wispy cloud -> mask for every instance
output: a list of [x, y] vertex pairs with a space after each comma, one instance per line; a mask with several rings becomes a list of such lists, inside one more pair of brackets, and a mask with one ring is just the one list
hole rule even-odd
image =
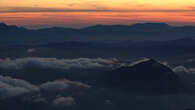
[[78, 9], [62, 8], [48, 8], [32, 7], [11, 7], [7, 8], [7, 7], [5, 8], [0, 8], [0, 12], [103, 12], [114, 11], [116, 10], [104, 9]]
[[94, 4], [94, 8], [90, 9], [79, 9], [63, 8], [50, 8], [34, 7], [2, 7], [0, 8], [0, 12], [7, 12], [5, 13], [10, 12], [195, 12], [195, 8], [194, 7], [186, 9], [126, 9], [128, 10], [120, 9], [111, 9], [102, 7], [98, 7], [100, 6]]

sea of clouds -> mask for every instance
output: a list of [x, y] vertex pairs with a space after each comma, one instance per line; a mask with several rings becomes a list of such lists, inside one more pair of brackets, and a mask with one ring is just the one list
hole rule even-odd
[[[96, 97], [104, 99], [104, 95], [101, 91], [106, 89], [98, 89], [88, 84], [81, 82], [77, 81], [73, 81], [66, 79], [47, 81], [43, 83], [35, 85], [29, 82], [24, 79], [12, 78], [14, 77], [0, 75], [0, 101], [12, 100], [19, 99], [25, 102], [34, 103], [39, 103], [47, 105], [48, 107], [61, 108], [65, 108], [74, 107], [81, 103], [80, 101], [80, 97], [84, 96], [87, 103], [92, 102], [97, 102], [93, 100], [87, 100], [90, 99], [96, 99]], [[76, 68], [79, 69], [90, 69], [103, 68], [107, 68], [111, 69], [116, 68], [123, 66], [133, 66], [140, 63], [150, 60], [149, 58], [145, 58], [134, 61], [123, 62], [115, 58], [106, 59], [102, 58], [93, 58], [95, 59], [87, 58], [67, 59], [47, 58], [27, 57], [29, 58], [25, 58], [9, 59], [11, 58], [4, 59], [0, 59], [0, 68], [3, 69], [16, 69], [14, 70], [29, 68], [33, 68], [56, 69], [62, 69], [67, 70]], [[175, 96], [177, 95], [169, 96], [151, 96], [139, 96], [133, 97], [135, 96], [127, 94], [122, 96], [123, 92], [115, 94], [118, 99], [114, 99], [121, 103], [125, 98], [129, 97], [128, 100], [133, 101], [137, 100], [145, 102], [151, 102], [151, 104], [157, 102], [157, 106], [153, 107], [159, 108], [160, 104], [163, 104], [162, 100], [166, 100], [166, 104], [172, 106], [178, 104], [174, 102], [176, 102], [179, 96], [180, 100], [183, 105], [181, 106], [186, 106], [190, 103], [195, 102], [195, 96], [189, 96], [183, 95]], [[180, 65], [173, 67], [169, 66], [168, 62], [162, 62], [158, 61], [159, 63], [164, 65], [172, 69], [176, 73], [193, 73], [193, 68], [187, 68], [184, 66]], [[112, 104], [115, 102], [110, 99], [106, 99], [96, 103], [100, 103], [102, 101], [106, 101], [104, 103], [108, 106], [117, 106], [117, 104]], [[106, 90], [107, 94], [114, 94], [115, 91]], [[91, 94], [91, 90], [93, 93]], [[189, 98], [192, 97], [192, 99]], [[169, 106], [166, 107], [169, 108]], [[135, 102], [130, 102], [133, 103]], [[141, 102], [136, 102], [139, 103]], [[194, 104], [189, 104], [192, 105]]]
[[[144, 62], [150, 60], [150, 58], [142, 58], [138, 60], [128, 62], [123, 62], [118, 59], [114, 58], [104, 59], [106, 58], [85, 58], [67, 59], [49, 58], [31, 57], [27, 57], [25, 58], [9, 59], [11, 58], [0, 59], [0, 68], [3, 69], [14, 69], [18, 70], [19, 69], [32, 68], [51, 69], [62, 69], [66, 70], [73, 69], [90, 69], [105, 68], [110, 69], [117, 68], [123, 66], [133, 66], [142, 62]], [[162, 61], [157, 61], [160, 63], [172, 69], [174, 72], [179, 73], [183, 72], [184, 73], [195, 73], [195, 69], [193, 68], [188, 68], [182, 65], [171, 67], [167, 61], [161, 62]]]

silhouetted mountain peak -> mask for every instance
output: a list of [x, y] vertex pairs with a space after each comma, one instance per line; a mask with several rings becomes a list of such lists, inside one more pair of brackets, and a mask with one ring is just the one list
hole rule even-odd
[[0, 28], [4, 27], [8, 27], [7, 26], [5, 23], [0, 23]]
[[181, 86], [180, 83], [179, 77], [169, 68], [155, 60], [151, 59], [142, 62], [133, 66], [127, 67], [122, 67], [118, 69], [113, 71], [113, 75], [111, 81], [113, 85], [124, 88], [132, 90], [150, 91], [167, 92], [176, 91], [180, 89]]
[[151, 31], [154, 30], [168, 29], [171, 27], [167, 24], [165, 23], [138, 23], [136, 24], [135, 24], [131, 26], [129, 26], [133, 29], [146, 31], [151, 30]]
[[116, 30], [114, 31], [118, 30], [121, 30], [126, 29], [124, 30], [129, 29], [129, 26], [127, 25], [94, 25], [96, 26], [92, 26], [84, 28], [84, 30], [96, 31], [100, 30], [102, 31], [109, 30], [111, 31]]
[[142, 62], [136, 65], [144, 65], [142, 64], [146, 65], [159, 64], [156, 60], [152, 59], [148, 59], [148, 60]]
[[158, 27], [169, 27], [169, 25], [165, 23], [138, 23], [131, 26], [134, 27], [141, 28], [145, 27], [149, 27], [153, 28]]
[[[21, 29], [15, 25], [8, 25], [4, 23], [0, 23], [0, 28], [13, 29]], [[25, 29], [24, 27], [23, 29]]]
[[149, 67], [149, 70], [151, 68], [156, 69], [154, 68], [167, 69], [167, 71], [172, 71], [172, 70], [164, 65], [153, 59], [149, 59], [147, 60], [142, 62], [134, 66], [135, 67], [141, 67], [139, 68], [145, 67]]
[[120, 70], [118, 71], [132, 72], [134, 73], [139, 72], [136, 74], [139, 74], [143, 76], [152, 76], [150, 77], [155, 76], [166, 74], [171, 74], [173, 75], [174, 73], [170, 68], [164, 65], [153, 59], [149, 59], [144, 61], [143, 61], [136, 64], [132, 66], [128, 67], [122, 67], [117, 70], [117, 71]]

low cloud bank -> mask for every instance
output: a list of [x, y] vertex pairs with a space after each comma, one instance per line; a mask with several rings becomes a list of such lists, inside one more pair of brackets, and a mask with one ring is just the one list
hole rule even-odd
[[[26, 57], [28, 58], [22, 58], [12, 59], [6, 58], [8, 59], [0, 59], [0, 68], [5, 69], [19, 69], [32, 68], [36, 68], [49, 69], [47, 68], [54, 69], [62, 69], [66, 70], [75, 68], [78, 69], [87, 69], [104, 68], [117, 68], [123, 66], [133, 66], [143, 62], [146, 62], [152, 59], [148, 58], [145, 58], [139, 59], [135, 61], [121, 61], [115, 58], [103, 59], [105, 58], [84, 58], [70, 59], [66, 59], [48, 58], [30, 57]], [[169, 67], [167, 62], [162, 62], [158, 61], [158, 63], [160, 63], [164, 65]]]
[[[105, 68], [110, 69], [117, 68], [123, 66], [133, 66], [140, 63], [145, 62], [150, 60], [150, 58], [144, 58], [134, 61], [124, 62], [119, 60], [115, 58], [106, 59], [102, 58], [84, 58], [70, 59], [66, 59], [48, 58], [30, 57], [26, 57], [28, 58], [24, 58], [10, 59], [11, 58], [4, 59], [0, 59], [0, 68], [3, 69], [8, 69], [6, 70], [13, 69], [17, 70], [20, 69], [31, 68], [50, 69], [62, 69], [66, 70], [73, 69], [90, 69]], [[186, 67], [181, 65], [174, 67], [170, 67], [168, 63], [169, 62], [165, 62], [157, 61], [157, 62], [162, 64], [170, 68], [175, 72], [177, 73], [180, 72], [191, 73], [195, 73], [195, 69], [193, 68], [186, 68]], [[190, 61], [192, 60], [191, 58]]]
[[[26, 57], [28, 58], [24, 58], [10, 59], [11, 58], [4, 59], [0, 59], [0, 68], [3, 69], [12, 70], [16, 70], [30, 68], [50, 69], [61, 69], [65, 70], [74, 69], [93, 69], [104, 68], [111, 69], [118, 68], [122, 66], [133, 66], [143, 62], [146, 62], [152, 59], [148, 58], [145, 58], [139, 59], [135, 61], [121, 61], [115, 58], [106, 59], [102, 58], [84, 58], [70, 59], [66, 59], [48, 58], [30, 57]], [[184, 72], [188, 73], [191, 72], [195, 72], [193, 68], [191, 69], [187, 69], [186, 67], [182, 66], [178, 66], [173, 68], [169, 66], [168, 62], [164, 62], [158, 61], [157, 62], [166, 66], [170, 68], [175, 72]]]
[[48, 58], [41, 58], [29, 57], [27, 58], [20, 58], [12, 60], [8, 58], [6, 59], [0, 59], [0, 68], [7, 69], [15, 69], [32, 68], [42, 68], [63, 69], [79, 68], [84, 69], [101, 68], [111, 68], [117, 65], [118, 60], [116, 59], [108, 59], [98, 58], [94, 59], [86, 58], [70, 59], [66, 59]]

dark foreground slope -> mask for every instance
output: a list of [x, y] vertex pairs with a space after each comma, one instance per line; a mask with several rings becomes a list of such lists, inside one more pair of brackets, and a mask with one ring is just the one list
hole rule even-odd
[[143, 62], [140, 63], [133, 66], [127, 67], [122, 67], [113, 71], [111, 78], [111, 84], [120, 88], [123, 88], [127, 90], [133, 91], [152, 92], [167, 93], [176, 92], [180, 92], [187, 91], [187, 85], [184, 83], [183, 82], [180, 77], [175, 74], [172, 70], [164, 65], [157, 62], [157, 61], [150, 59], [152, 60], [150, 60]]

